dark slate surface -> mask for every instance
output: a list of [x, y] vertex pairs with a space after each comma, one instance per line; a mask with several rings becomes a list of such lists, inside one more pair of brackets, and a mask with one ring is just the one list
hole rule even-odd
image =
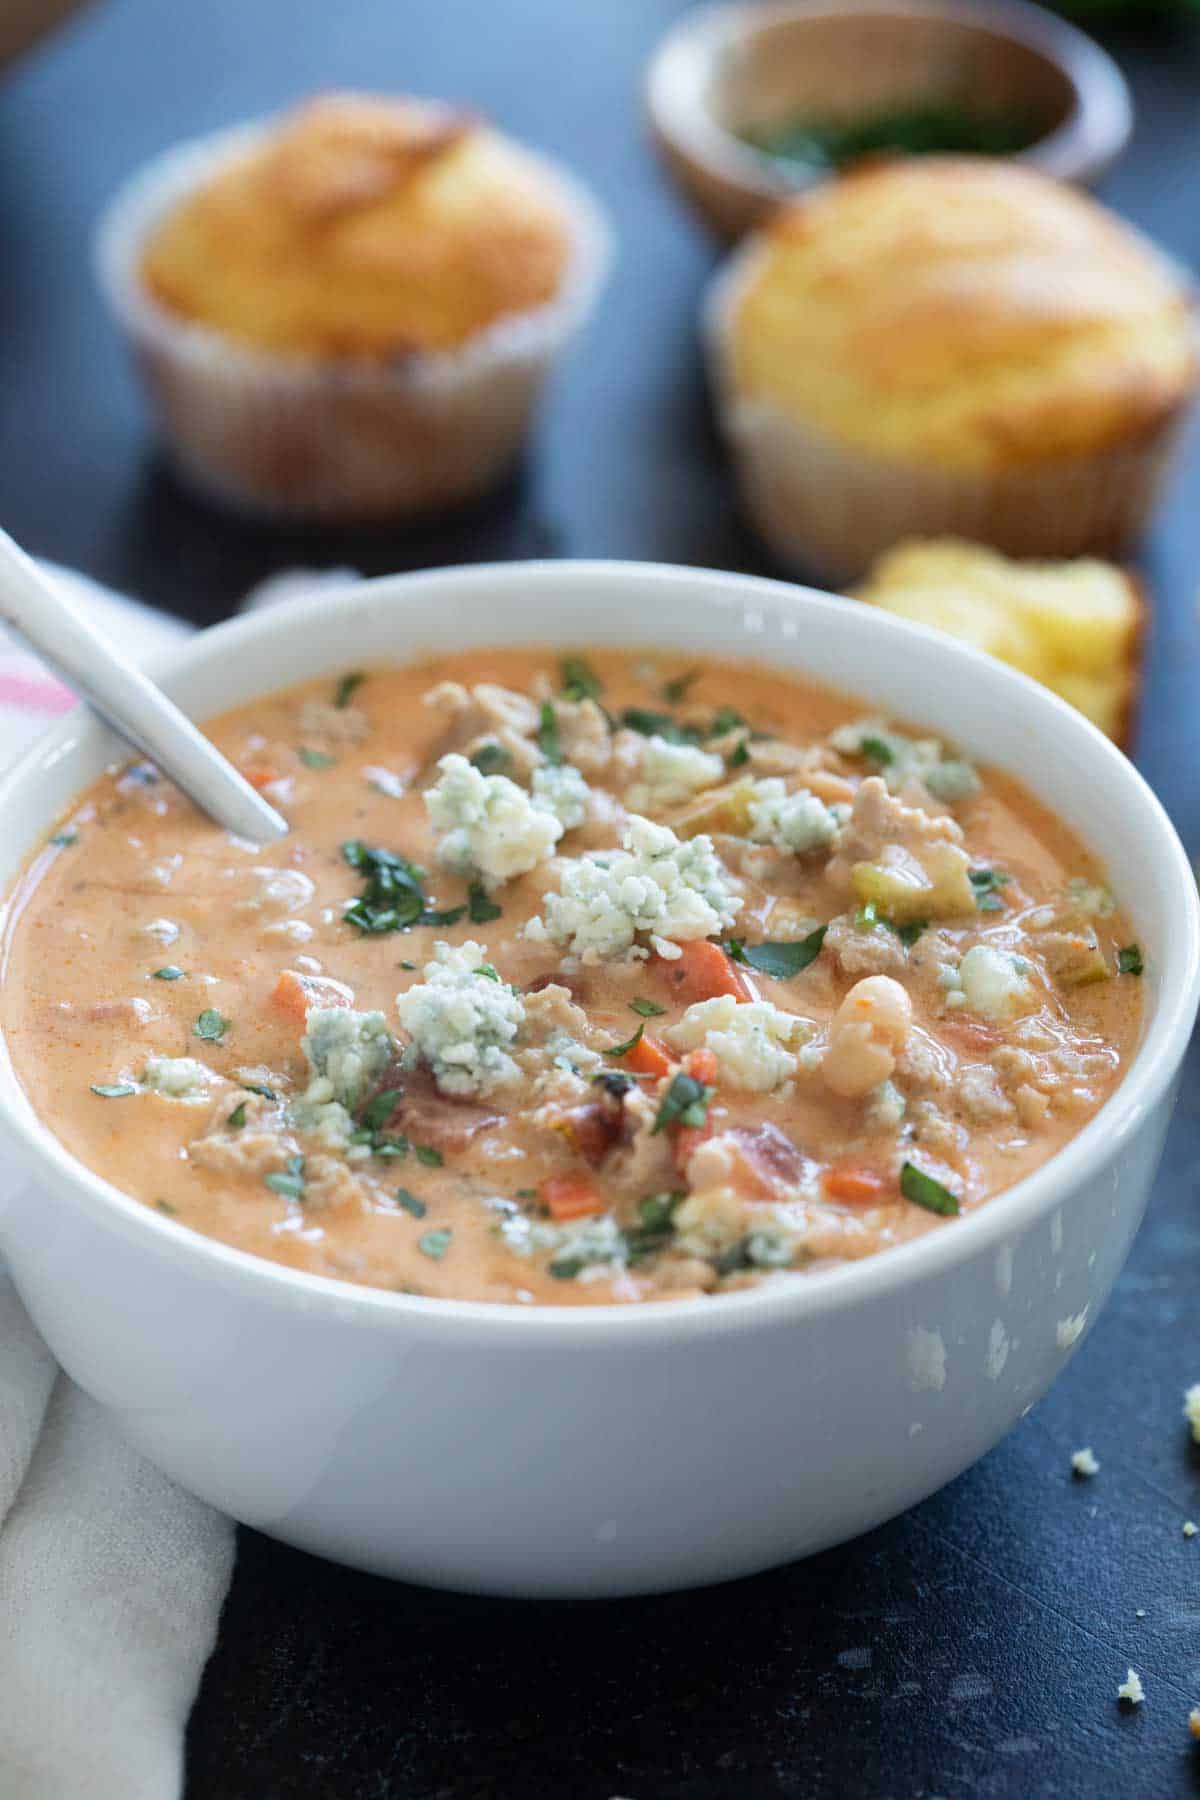
[[[671, 0], [121, 0], [93, 10], [0, 85], [0, 518], [31, 546], [202, 621], [223, 616], [250, 582], [288, 562], [379, 571], [449, 561], [534, 555], [625, 555], [766, 569], [732, 512], [700, 388], [691, 318], [713, 255], [667, 195], [641, 139], [635, 89], [644, 54], [678, 6]], [[1200, 1512], [1200, 1467], [1179, 1418], [1182, 1387], [1200, 1378], [1199, 1069], [1193, 1061], [1148, 1221], [1112, 1303], [1055, 1390], [988, 1459], [910, 1515], [813, 1562], [707, 1593], [607, 1605], [512, 1605], [441, 1596], [348, 1574], [246, 1532], [220, 1638], [191, 1724], [189, 1800], [690, 1800], [819, 1800], [825, 1796], [1161, 1796], [1200, 1793], [1200, 1759], [1186, 1734], [1187, 1709], [1200, 1701], [1200, 1542], [1181, 1537], [1182, 1519]], [[183, 497], [150, 453], [133, 393], [88, 279], [89, 222], [119, 176], [165, 143], [331, 83], [408, 86], [470, 101], [580, 167], [614, 212], [621, 262], [589, 340], [556, 387], [530, 467], [501, 495], [459, 520], [404, 533], [284, 535], [229, 523]], [[1158, 605], [1139, 756], [1194, 854], [1200, 847], [1197, 595], [1200, 455], [1192, 455], [1146, 551]], [[1106, 197], [1200, 267], [1200, 42], [1150, 24], [1111, 41], [1135, 83], [1140, 129]], [[1128, 1663], [1142, 1671], [1149, 1699], [1132, 1715], [1114, 1703]], [[1069, 1454], [1093, 1443], [1104, 1467], [1090, 1484], [1070, 1479]]]

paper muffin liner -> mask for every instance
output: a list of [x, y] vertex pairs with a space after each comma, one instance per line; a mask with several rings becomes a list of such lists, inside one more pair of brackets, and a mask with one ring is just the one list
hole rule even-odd
[[560, 289], [549, 304], [498, 320], [453, 352], [420, 352], [380, 364], [284, 356], [243, 347], [210, 328], [179, 318], [157, 303], [140, 280], [141, 253], [148, 235], [167, 212], [233, 160], [254, 149], [276, 129], [275, 121], [261, 121], [179, 145], [151, 162], [119, 190], [98, 224], [95, 267], [103, 294], [128, 344], [172, 459], [184, 480], [205, 495], [246, 514], [340, 522], [411, 517], [473, 498], [499, 481], [522, 447], [541, 386], [558, 356], [589, 315], [611, 260], [611, 233], [591, 194], [560, 168], [522, 148], [522, 154], [559, 201], [572, 242]]
[[705, 299], [703, 330], [709, 372], [721, 429], [733, 456], [740, 493], [747, 515], [777, 557], [795, 571], [839, 587], [860, 577], [877, 557], [908, 537], [956, 537], [986, 544], [1014, 557], [1068, 559], [1085, 555], [1121, 556], [1138, 540], [1153, 511], [1195, 395], [1187, 394], [1148, 428], [1143, 425], [1126, 440], [1095, 451], [1001, 471], [955, 471], [883, 458], [830, 439], [772, 404], [748, 400], [737, 393], [728, 352], [731, 319], [741, 288], [752, 272], [757, 246], [749, 245], [720, 270]]

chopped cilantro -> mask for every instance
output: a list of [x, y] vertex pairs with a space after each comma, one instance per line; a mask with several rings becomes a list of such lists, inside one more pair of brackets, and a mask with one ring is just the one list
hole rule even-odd
[[417, 965], [410, 961], [402, 961], [397, 965], [400, 969], [408, 972], [412, 972], [416, 970]]
[[425, 1233], [418, 1241], [418, 1249], [424, 1254], [434, 1260], [441, 1260], [446, 1255], [452, 1240], [452, 1232], [450, 1228], [441, 1228]]
[[78, 832], [71, 830], [64, 830], [54, 834], [49, 840], [51, 845], [62, 848], [72, 846], [78, 842]]
[[375, 1133], [383, 1130], [392, 1116], [402, 1097], [401, 1090], [391, 1088], [379, 1091], [370, 1098], [364, 1106], [360, 1115], [361, 1126], [368, 1132]]
[[108, 1099], [128, 1096], [137, 1093], [138, 1089], [135, 1083], [123, 1081], [115, 1084], [91, 1084], [91, 1091], [98, 1096]]
[[975, 894], [977, 909], [987, 912], [995, 912], [1003, 909], [1003, 904], [998, 891], [1008, 884], [1010, 877], [1007, 873], [988, 867], [970, 869], [968, 877]]
[[297, 751], [297, 755], [305, 766], [313, 770], [324, 770], [336, 766], [336, 758], [330, 754], [304, 746], [300, 746]]
[[675, 1075], [660, 1104], [652, 1130], [653, 1136], [673, 1125], [698, 1127], [704, 1125], [708, 1106], [715, 1090], [681, 1071]]
[[603, 691], [603, 685], [585, 660], [577, 656], [564, 656], [560, 662], [561, 689], [563, 698], [570, 702], [578, 702], [588, 699], [596, 699]]
[[343, 675], [337, 683], [334, 694], [333, 704], [336, 709], [341, 710], [345, 708], [353, 695], [366, 678], [362, 671], [353, 671]]
[[861, 755], [883, 767], [890, 765], [896, 760], [891, 746], [882, 738], [876, 735], [867, 735], [862, 738], [859, 747]]
[[415, 1145], [414, 1150], [417, 1161], [427, 1167], [443, 1167], [444, 1159], [442, 1154], [436, 1147], [429, 1145]]
[[477, 880], [471, 883], [468, 892], [468, 915], [471, 922], [477, 924], [488, 923], [502, 916], [502, 908], [490, 899], [482, 883]]
[[233, 1130], [239, 1130], [244, 1127], [246, 1120], [246, 1103], [243, 1099], [226, 1118], [226, 1128]]
[[753, 1266], [749, 1251], [749, 1237], [743, 1237], [721, 1251], [714, 1260], [713, 1265], [717, 1274], [723, 1277]]
[[477, 968], [475, 972], [479, 975], [495, 982], [499, 983], [501, 979], [498, 972], [492, 964], [488, 963], [481, 963]]
[[213, 1042], [220, 1042], [231, 1027], [232, 1021], [219, 1013], [216, 1009], [206, 1008], [198, 1015], [193, 1028], [194, 1034], [202, 1040]]
[[744, 766], [749, 760], [749, 750], [746, 741], [742, 738], [726, 758], [726, 764], [729, 769], [734, 769]]
[[644, 1018], [649, 1018], [663, 1015], [667, 1009], [661, 1005], [651, 1000], [639, 997], [634, 999], [629, 1003], [632, 1010]]
[[469, 761], [482, 775], [507, 774], [511, 771], [513, 764], [512, 754], [495, 741], [489, 741], [482, 744], [471, 754]]
[[439, 926], [455, 924], [462, 918], [467, 909], [463, 904], [446, 909], [440, 910], [424, 909], [416, 923], [427, 926]]
[[709, 736], [718, 737], [726, 735], [730, 732], [745, 726], [748, 721], [732, 706], [727, 705], [718, 709], [712, 719], [709, 729]]
[[368, 846], [359, 840], [349, 840], [342, 845], [342, 854], [348, 865], [365, 879], [363, 894], [346, 909], [343, 918], [366, 936], [406, 929], [424, 920], [425, 898], [419, 870], [404, 857], [385, 849]]
[[515, 1198], [522, 1200], [532, 1200], [537, 1198], [537, 1190], [533, 1188], [522, 1188], [515, 1191]]
[[1117, 960], [1118, 973], [1140, 976], [1144, 973], [1144, 961], [1140, 946], [1135, 942], [1119, 949]]
[[723, 947], [734, 960], [776, 979], [790, 979], [806, 969], [820, 954], [828, 926], [822, 924], [801, 940], [766, 942], [748, 946], [738, 939], [727, 939]]
[[683, 701], [690, 689], [703, 673], [701, 669], [694, 669], [681, 675], [668, 680], [663, 685], [661, 690], [663, 699], [670, 705], [676, 705]]
[[399, 1205], [407, 1211], [414, 1217], [419, 1219], [425, 1217], [427, 1210], [427, 1206], [425, 1202], [405, 1188], [396, 1189], [395, 1198]]
[[169, 1216], [175, 1216], [177, 1213], [177, 1208], [165, 1199], [160, 1197], [155, 1199], [154, 1204], [157, 1209]]
[[933, 1177], [909, 1161], [904, 1161], [901, 1172], [900, 1185], [903, 1196], [911, 1202], [933, 1213], [944, 1216], [957, 1216], [960, 1210], [959, 1201], [953, 1193]]
[[264, 1176], [264, 1183], [269, 1189], [287, 1198], [299, 1200], [303, 1197], [305, 1186], [304, 1174], [305, 1160], [302, 1155], [290, 1157], [284, 1171], [273, 1171]]
[[644, 1036], [645, 1026], [643, 1021], [629, 1039], [624, 1042], [605, 1049], [603, 1053], [607, 1056], [617, 1058], [628, 1054], [638, 1046]]
[[167, 965], [154, 971], [151, 978], [163, 981], [174, 981], [183, 977], [185, 971], [174, 965]]
[[582, 1257], [565, 1257], [552, 1260], [548, 1265], [548, 1273], [553, 1277], [560, 1280], [575, 1279], [587, 1264], [587, 1259]]
[[537, 741], [540, 749], [548, 762], [554, 766], [563, 762], [563, 756], [557, 716], [553, 704], [546, 700], [541, 706]]
[[631, 1265], [645, 1260], [665, 1247], [674, 1233], [673, 1213], [684, 1197], [683, 1191], [674, 1191], [646, 1196], [640, 1201], [637, 1224], [625, 1233], [627, 1259]]
[[641, 708], [626, 708], [621, 715], [621, 724], [643, 736], [658, 736], [673, 744], [698, 744], [702, 734], [695, 726], [680, 726], [669, 714]]
[[929, 921], [921, 919], [915, 919], [893, 928], [897, 936], [906, 947], [911, 947], [928, 928]]
[[242, 1081], [241, 1085], [244, 1090], [262, 1097], [270, 1102], [276, 1101], [278, 1097], [276, 1093], [268, 1087]]

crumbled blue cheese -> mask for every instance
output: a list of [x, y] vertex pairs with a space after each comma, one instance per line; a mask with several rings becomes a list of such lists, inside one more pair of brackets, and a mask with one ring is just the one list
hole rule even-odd
[[1132, 1705], [1138, 1705], [1144, 1701], [1145, 1693], [1143, 1685], [1139, 1675], [1133, 1668], [1128, 1668], [1125, 1682], [1120, 1685], [1117, 1691], [1117, 1696], [1119, 1700], [1125, 1701]]
[[521, 1080], [521, 1072], [509, 1052], [526, 1017], [523, 1003], [505, 983], [482, 971], [489, 966], [482, 946], [470, 940], [457, 948], [441, 942], [435, 948], [435, 958], [424, 967], [424, 981], [411, 987], [396, 1000], [399, 1021], [412, 1038], [412, 1055], [430, 1067], [441, 1090], [456, 1095], [487, 1095]]
[[867, 1098], [864, 1121], [869, 1130], [891, 1130], [897, 1128], [903, 1120], [906, 1109], [906, 1100], [898, 1087], [890, 1080], [885, 1080], [872, 1089]]
[[[377, 1082], [393, 1057], [393, 1041], [382, 1011], [361, 1012], [345, 1008], [311, 1008], [307, 1014], [306, 1033], [300, 1042], [313, 1078], [305, 1098], [316, 1104], [334, 1102], [352, 1111]], [[324, 1083], [319, 1094], [314, 1094], [314, 1085]]]
[[173, 943], [180, 937], [180, 926], [173, 921], [163, 916], [149, 921], [140, 928], [142, 934], [165, 946]]
[[755, 784], [754, 797], [749, 804], [750, 836], [754, 842], [768, 844], [797, 855], [829, 846], [838, 830], [838, 820], [826, 805], [807, 789], [789, 794], [781, 777], [759, 779]]
[[552, 853], [565, 828], [560, 817], [503, 774], [485, 775], [461, 755], [452, 752], [438, 762], [439, 778], [424, 796], [431, 823], [440, 834], [439, 855], [444, 865], [460, 873], [477, 873], [489, 890], [532, 869]]
[[543, 764], [532, 771], [531, 788], [534, 802], [554, 815], [565, 830], [575, 829], [583, 823], [588, 813], [590, 790], [581, 772], [569, 764]]
[[1071, 1458], [1071, 1465], [1073, 1473], [1079, 1478], [1090, 1478], [1098, 1473], [1101, 1466], [1090, 1446], [1076, 1451]]
[[652, 946], [666, 956], [678, 955], [676, 944], [705, 937], [731, 926], [742, 903], [708, 836], [702, 834], [683, 842], [668, 828], [634, 814], [627, 824], [620, 850], [598, 852], [562, 863], [559, 892], [547, 894], [541, 919], [533, 919], [525, 929], [528, 937], [548, 937], [588, 961], [622, 956], [632, 948], [638, 932], [650, 933]]
[[1074, 908], [1087, 916], [1107, 917], [1116, 910], [1116, 900], [1111, 891], [1102, 884], [1090, 883], [1082, 877], [1073, 877], [1066, 883], [1066, 893]]
[[497, 1229], [498, 1235], [510, 1250], [524, 1258], [552, 1251], [554, 1263], [581, 1264], [574, 1277], [585, 1282], [610, 1275], [614, 1263], [624, 1263], [626, 1246], [619, 1227], [612, 1216], [589, 1218], [563, 1225], [514, 1213], [502, 1220]]
[[957, 986], [963, 997], [959, 1004], [992, 1020], [1007, 1019], [1032, 1001], [1033, 995], [1026, 973], [1027, 966], [1021, 958], [988, 945], [978, 944], [968, 950], [959, 964]]
[[684, 803], [697, 793], [722, 781], [725, 776], [725, 764], [722, 757], [693, 745], [671, 743], [656, 733], [646, 739], [641, 752], [638, 771], [639, 779], [629, 790], [626, 802], [632, 812], [648, 812]]
[[813, 1033], [810, 1022], [764, 1001], [740, 1002], [732, 995], [724, 995], [690, 1005], [677, 1024], [663, 1034], [674, 1048], [686, 1051], [706, 1046], [716, 1056], [722, 1081], [729, 1086], [755, 1092], [769, 1092], [794, 1075], [798, 1064], [795, 1049]]
[[961, 759], [943, 757], [943, 744], [937, 739], [909, 739], [895, 732], [880, 719], [866, 719], [836, 728], [828, 740], [832, 748], [847, 755], [863, 755], [874, 745], [881, 746], [887, 754], [877, 770], [891, 790], [902, 788], [909, 779], [919, 780], [934, 798], [948, 805], [967, 799], [978, 793], [981, 784], [977, 773], [971, 764]]
[[143, 1085], [150, 1090], [170, 1098], [194, 1098], [205, 1093], [210, 1083], [216, 1079], [214, 1073], [206, 1064], [189, 1057], [174, 1058], [154, 1056], [148, 1059], [142, 1078]]

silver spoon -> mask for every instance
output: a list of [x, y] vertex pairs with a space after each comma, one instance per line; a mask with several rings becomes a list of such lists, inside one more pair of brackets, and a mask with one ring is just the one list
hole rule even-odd
[[0, 620], [11, 627], [128, 742], [147, 755], [198, 807], [225, 830], [261, 845], [287, 835], [288, 825], [167, 696], [121, 654], [60, 593], [6, 532], [0, 531]]

